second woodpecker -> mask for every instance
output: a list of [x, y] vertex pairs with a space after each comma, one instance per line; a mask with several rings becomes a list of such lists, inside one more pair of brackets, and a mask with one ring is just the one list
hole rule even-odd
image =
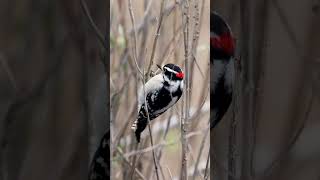
[[219, 123], [231, 104], [233, 91], [235, 73], [234, 72], [234, 64], [235, 44], [232, 33], [230, 28], [223, 18], [216, 13], [211, 11], [210, 16], [210, 62], [212, 67], [210, 72], [211, 82], [211, 90], [210, 94], [211, 99], [210, 128], [213, 128]]

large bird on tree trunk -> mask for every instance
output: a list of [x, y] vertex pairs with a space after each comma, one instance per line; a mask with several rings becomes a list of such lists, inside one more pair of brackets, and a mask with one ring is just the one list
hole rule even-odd
[[230, 28], [224, 19], [219, 15], [215, 12], [210, 12], [210, 50], [211, 76], [211, 94], [210, 92], [211, 100], [211, 111], [210, 128], [213, 128], [219, 123], [231, 104], [233, 91], [234, 81], [234, 64], [235, 44], [233, 36]]

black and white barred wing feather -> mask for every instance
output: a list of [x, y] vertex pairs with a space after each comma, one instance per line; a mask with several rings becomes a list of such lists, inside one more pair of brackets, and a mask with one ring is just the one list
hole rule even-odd
[[[138, 117], [133, 123], [131, 127], [131, 129], [135, 131], [137, 130], [138, 120], [147, 118], [147, 115], [145, 111], [145, 101], [149, 102], [148, 105], [149, 106], [151, 105], [152, 101], [153, 101], [158, 98], [158, 93], [161, 89], [163, 86], [163, 79], [161, 74], [158, 74], [150, 79], [145, 85], [144, 89], [143, 86], [140, 89], [138, 95]], [[150, 107], [148, 107], [148, 111], [150, 119], [151, 121], [151, 119], [150, 115], [151, 111], [149, 111]], [[146, 100], [145, 98], [146, 96]]]

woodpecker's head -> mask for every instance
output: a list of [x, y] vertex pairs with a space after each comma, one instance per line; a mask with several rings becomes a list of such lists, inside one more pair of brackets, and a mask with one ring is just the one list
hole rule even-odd
[[162, 67], [158, 66], [162, 71], [163, 75], [167, 78], [166, 79], [173, 81], [179, 81], [183, 80], [184, 76], [184, 74], [179, 66], [178, 66], [174, 64], [167, 64], [165, 65], [161, 68]]
[[229, 26], [228, 25], [222, 17], [215, 12], [211, 12], [210, 15], [210, 47], [211, 51], [213, 54], [209, 55], [214, 59], [218, 59], [220, 60], [225, 59], [229, 59], [234, 56], [235, 50], [235, 44], [232, 33]]

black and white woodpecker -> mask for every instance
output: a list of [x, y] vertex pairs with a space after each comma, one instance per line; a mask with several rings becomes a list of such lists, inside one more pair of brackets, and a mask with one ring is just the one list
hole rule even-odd
[[220, 121], [228, 109], [231, 103], [232, 99], [235, 72], [234, 69], [234, 64], [235, 44], [233, 36], [230, 28], [224, 19], [215, 12], [210, 12], [210, 54], [211, 72], [210, 70], [211, 83], [210, 98], [211, 96], [210, 128], [214, 128]]
[[[148, 123], [148, 113], [150, 121], [154, 119], [163, 113], [175, 104], [180, 98], [182, 94], [183, 90], [183, 80], [184, 74], [179, 66], [172, 64], [167, 64], [162, 67], [158, 66], [161, 70], [160, 74], [156, 75], [147, 81], [143, 90], [142, 86], [138, 95], [138, 116], [133, 123], [131, 127], [135, 132], [136, 137], [138, 144], [140, 141], [141, 134], [146, 127]], [[145, 102], [146, 101], [148, 110], [146, 113]]]

